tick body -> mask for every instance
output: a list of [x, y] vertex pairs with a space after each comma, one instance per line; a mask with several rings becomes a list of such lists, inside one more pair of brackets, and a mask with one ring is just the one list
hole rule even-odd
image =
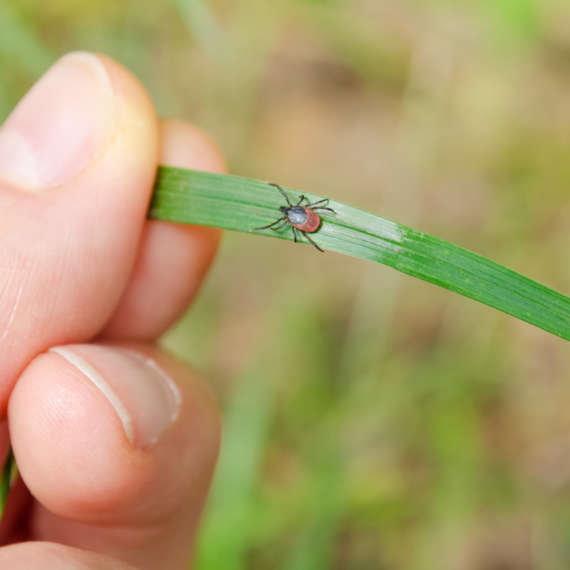
[[321, 218], [314, 210], [308, 207], [301, 206], [287, 207], [280, 207], [280, 211], [287, 217], [287, 221], [296, 229], [309, 233], [313, 233], [317, 231], [321, 224]]
[[312, 203], [303, 195], [300, 196], [297, 203], [293, 205], [284, 190], [278, 184], [269, 183], [279, 190], [286, 200], [288, 206], [280, 206], [279, 211], [284, 215], [265, 227], [255, 228], [256, 230], [269, 229], [277, 232], [287, 225], [291, 227], [293, 234], [294, 242], [298, 242], [297, 230], [317, 249], [322, 252], [325, 251], [317, 245], [311, 237], [306, 234], [315, 232], [321, 227], [321, 219], [318, 212], [326, 211], [335, 214], [336, 212], [331, 208], [327, 207], [330, 199], [323, 199], [316, 202]]

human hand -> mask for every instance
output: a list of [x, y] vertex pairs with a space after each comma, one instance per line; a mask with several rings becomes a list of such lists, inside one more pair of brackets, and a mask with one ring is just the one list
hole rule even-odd
[[177, 121], [159, 122], [143, 87], [122, 67], [105, 57], [76, 52], [61, 59], [27, 94], [0, 130], [0, 418], [5, 418], [0, 435], [0, 461], [8, 448], [8, 430], [21, 477], [12, 488], [0, 530], [0, 567], [13, 569], [54, 569], [185, 568], [219, 448], [219, 423], [216, 408], [208, 389], [189, 369], [161, 351], [153, 343], [180, 315], [197, 291], [215, 253], [219, 237], [218, 230], [145, 220], [157, 163], [222, 172], [223, 162], [214, 146], [197, 129]]

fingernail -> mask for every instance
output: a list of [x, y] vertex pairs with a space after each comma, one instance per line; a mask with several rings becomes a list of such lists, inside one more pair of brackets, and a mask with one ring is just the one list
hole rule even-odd
[[155, 445], [162, 433], [178, 418], [181, 400], [180, 393], [174, 381], [151, 359], [137, 352], [127, 349], [94, 345], [71, 345], [51, 348], [50, 351], [58, 354], [77, 369], [100, 390], [113, 408], [122, 423], [126, 435], [131, 444], [139, 449]]
[[36, 191], [62, 184], [86, 168], [105, 149], [105, 143], [112, 136], [117, 120], [117, 111], [112, 83], [102, 61], [94, 55], [83, 52], [74, 52], [63, 57], [36, 83], [15, 108], [0, 130], [0, 178], [25, 190]]

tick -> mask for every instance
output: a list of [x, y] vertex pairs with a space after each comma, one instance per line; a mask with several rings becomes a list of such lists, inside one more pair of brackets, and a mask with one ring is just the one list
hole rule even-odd
[[300, 241], [297, 234], [298, 230], [318, 251], [325, 252], [308, 234], [316, 232], [320, 228], [322, 221], [317, 211], [326, 211], [335, 214], [337, 213], [331, 208], [327, 207], [330, 199], [322, 199], [312, 203], [303, 195], [300, 196], [296, 204], [294, 206], [281, 186], [274, 183], [268, 183], [278, 189], [287, 202], [287, 206], [282, 206], [278, 209], [283, 215], [272, 223], [254, 230], [270, 229], [274, 231], [278, 231], [289, 224], [293, 232], [294, 242]]

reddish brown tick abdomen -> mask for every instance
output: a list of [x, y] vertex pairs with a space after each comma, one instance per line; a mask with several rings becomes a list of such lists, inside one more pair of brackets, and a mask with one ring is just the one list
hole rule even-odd
[[319, 228], [321, 223], [321, 219], [317, 213], [311, 209], [307, 207], [303, 207], [306, 217], [303, 223], [298, 224], [293, 222], [293, 225], [298, 229], [310, 233], [316, 232]]

